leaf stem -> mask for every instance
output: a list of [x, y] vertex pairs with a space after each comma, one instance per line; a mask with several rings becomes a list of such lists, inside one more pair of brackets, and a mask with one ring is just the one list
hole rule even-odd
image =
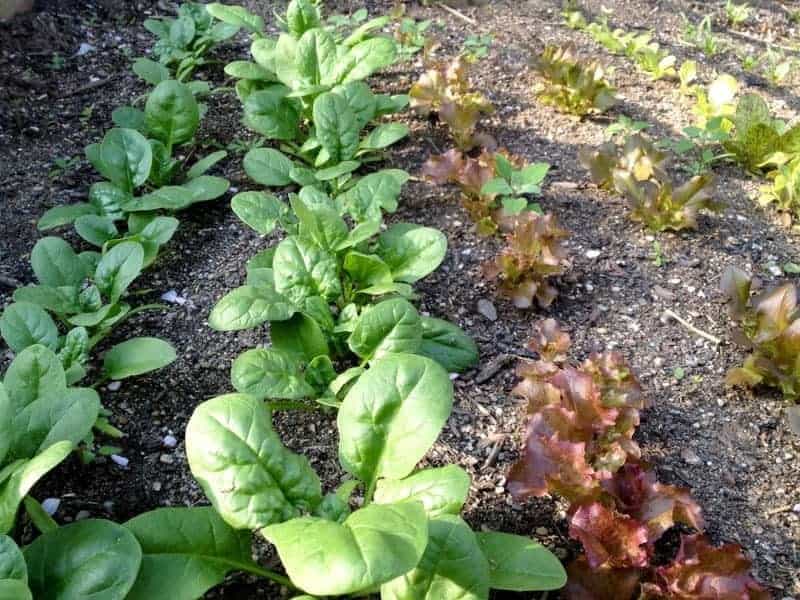
[[366, 490], [364, 500], [364, 506], [368, 506], [372, 501], [377, 482], [377, 477], [372, 477]]
[[23, 501], [26, 512], [37, 529], [44, 534], [54, 530], [58, 529], [59, 525], [44, 509], [38, 501], [30, 495], [26, 495]]
[[264, 403], [272, 410], [295, 410], [310, 411], [317, 410], [315, 406], [311, 404], [299, 401], [272, 401]]
[[228, 560], [224, 562], [227, 562], [243, 571], [248, 572], [273, 581], [286, 587], [291, 590], [298, 591], [298, 588], [293, 584], [289, 578], [269, 570], [262, 568], [254, 563], [252, 564], [240, 563], [236, 561]]

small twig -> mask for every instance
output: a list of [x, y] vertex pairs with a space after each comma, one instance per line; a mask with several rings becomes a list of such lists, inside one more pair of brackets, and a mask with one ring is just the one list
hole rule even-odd
[[721, 343], [720, 339], [698, 328], [678, 315], [670, 309], [666, 309], [663, 314], [665, 316], [673, 319], [695, 334], [708, 340], [717, 346]]
[[492, 447], [490, 452], [482, 466], [482, 470], [488, 469], [494, 465], [505, 441], [506, 437], [504, 436], [499, 439], [495, 441]]
[[797, 54], [800, 53], [800, 48], [787, 46], [765, 40], [753, 35], [740, 31], [728, 31], [729, 35], [743, 39], [765, 47], [769, 47], [781, 49], [781, 50]]
[[766, 511], [765, 516], [769, 517], [781, 513], [785, 512], [789, 512], [793, 510], [793, 505], [785, 505]]
[[439, 3], [439, 6], [448, 12], [457, 17], [474, 26], [478, 26], [478, 22], [459, 11], [451, 7], [444, 3]]

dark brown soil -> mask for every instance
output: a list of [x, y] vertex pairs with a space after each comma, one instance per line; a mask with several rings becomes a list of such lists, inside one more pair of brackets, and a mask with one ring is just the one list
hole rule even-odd
[[[501, 241], [477, 236], [453, 189], [413, 181], [406, 186], [397, 218], [435, 226], [446, 232], [451, 246], [442, 268], [420, 284], [421, 310], [456, 321], [476, 339], [482, 352], [480, 368], [456, 379], [456, 410], [428, 459], [431, 464], [459, 463], [474, 476], [466, 517], [473, 525], [534, 535], [565, 556], [570, 550], [562, 507], [547, 498], [517, 505], [504, 490], [505, 473], [517, 456], [523, 414], [518, 402], [508, 396], [514, 381], [514, 356], [523, 355], [532, 322], [545, 315], [559, 319], [572, 333], [576, 360], [601, 347], [621, 351], [633, 365], [653, 406], [644, 413], [638, 441], [664, 481], [690, 487], [704, 509], [712, 539], [740, 543], [753, 555], [755, 573], [781, 598], [800, 597], [800, 441], [789, 432], [781, 397], [764, 389], [752, 395], [723, 387], [724, 371], [742, 361], [744, 353], [730, 342], [730, 327], [716, 287], [722, 270], [731, 263], [754, 271], [768, 284], [787, 279], [775, 267], [799, 260], [798, 235], [780, 224], [775, 213], [752, 202], [759, 184], [731, 166], [717, 168], [717, 198], [728, 205], [722, 214], [703, 217], [698, 232], [659, 235], [663, 265], [653, 258], [653, 237], [628, 219], [625, 203], [592, 187], [575, 157], [579, 146], [601, 144], [605, 126], [622, 114], [650, 122], [655, 136], [673, 135], [691, 123], [691, 100], [681, 97], [674, 82], [652, 82], [623, 58], [609, 56], [587, 36], [563, 27], [558, 1], [507, 0], [478, 7], [454, 3], [477, 27], [436, 7], [409, 6], [415, 16], [435, 19], [441, 55], [457, 52], [468, 34], [491, 33], [496, 37], [488, 58], [476, 69], [475, 83], [498, 107], [483, 125], [502, 145], [527, 160], [553, 164], [541, 202], [573, 233], [569, 243], [573, 266], [559, 284], [560, 296], [550, 310], [520, 311], [496, 296], [481, 274], [481, 264], [492, 257]], [[244, 261], [269, 242], [246, 230], [223, 201], [195, 207], [181, 215], [181, 227], [160, 261], [135, 284], [149, 300], [175, 289], [188, 303], [141, 316], [115, 333], [116, 341], [141, 333], [166, 337], [179, 349], [179, 359], [168, 369], [101, 394], [117, 425], [128, 433], [121, 444], [130, 463], [126, 470], [102, 458], [87, 467], [72, 458], [35, 489], [36, 497], [61, 497], [57, 519], [68, 522], [82, 511], [120, 521], [157, 506], [205, 503], [186, 466], [182, 440], [187, 419], [198, 402], [230, 389], [228, 369], [236, 354], [265, 340], [265, 330], [221, 334], [208, 328], [205, 317], [217, 299], [244, 279]], [[7, 304], [15, 286], [30, 282], [29, 253], [39, 236], [34, 223], [47, 207], [81, 200], [95, 176], [81, 152], [110, 126], [110, 112], [146, 89], [128, 69], [131, 58], [145, 54], [152, 42], [140, 21], [159, 10], [154, 2], [42, 2], [37, 11], [0, 27], [0, 303]], [[625, 101], [603, 119], [576, 121], [539, 104], [529, 92], [535, 79], [526, 65], [530, 47], [571, 40], [585, 56], [598, 56], [617, 68], [611, 78]], [[775, 87], [742, 71], [731, 51], [710, 59], [680, 43], [681, 15], [712, 7], [687, 1], [604, 0], [617, 26], [655, 30], [657, 39], [680, 59], [698, 59], [703, 82], [727, 71], [766, 97], [785, 118], [800, 117], [798, 85]], [[279, 414], [275, 423], [288, 445], [309, 455], [327, 484], [338, 482], [337, 437], [332, 416], [321, 412]], [[412, 138], [392, 154], [390, 163], [416, 174], [429, 155], [448, 146], [447, 133], [424, 119], [407, 114]], [[211, 146], [249, 137], [239, 120], [239, 102], [228, 94], [209, 99], [210, 112], [198, 139]], [[776, 2], [750, 2], [759, 6], [757, 20], [744, 31], [752, 37], [799, 35]], [[236, 576], [214, 598], [277, 597], [277, 590]], [[404, 93], [423, 68], [415, 61], [379, 78], [379, 87]], [[661, 316], [668, 308], [724, 342], [719, 347]], [[236, 189], [250, 186], [241, 169], [241, 155], [233, 154], [222, 168]], [[481, 298], [494, 302], [499, 319], [489, 322], [475, 307]], [[246, 55], [246, 39], [218, 53], [223, 60]], [[80, 158], [68, 172], [52, 171], [58, 157]], [[497, 375], [478, 385], [475, 376], [488, 365], [497, 365]], [[273, 1], [248, 2], [270, 21]], [[389, 11], [390, 0], [365, 2], [372, 13]], [[325, 4], [345, 10], [366, 4], [354, 0]], [[176, 449], [166, 448], [161, 440], [170, 432], [180, 440]], [[758, 46], [733, 35], [725, 36], [739, 48]], [[221, 84], [221, 69], [199, 74]], [[73, 56], [84, 41], [95, 48], [83, 56]], [[601, 1], [584, 2], [589, 11], [600, 12]], [[66, 59], [62, 67], [52, 61], [54, 50]]]

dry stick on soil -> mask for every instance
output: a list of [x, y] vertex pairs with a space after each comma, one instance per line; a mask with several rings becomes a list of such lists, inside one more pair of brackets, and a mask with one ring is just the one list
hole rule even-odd
[[443, 3], [440, 3], [439, 6], [448, 12], [457, 17], [474, 26], [479, 25], [476, 21], [457, 10]]
[[698, 328], [682, 318], [670, 309], [666, 309], [663, 314], [662, 319], [665, 317], [673, 319], [695, 334], [708, 340], [717, 346], [721, 343], [720, 339]]
[[795, 506], [791, 505], [786, 505], [771, 509], [765, 512], [765, 516], [769, 517], [780, 513], [792, 511]]

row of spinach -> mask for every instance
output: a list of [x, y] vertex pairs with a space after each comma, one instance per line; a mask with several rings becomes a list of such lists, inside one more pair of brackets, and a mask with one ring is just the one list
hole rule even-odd
[[[275, 39], [264, 34], [264, 20], [235, 5], [208, 4], [207, 13], [230, 27], [250, 31], [252, 61], [236, 61], [225, 66], [244, 105], [244, 124], [279, 147], [252, 149], [244, 158], [244, 169], [256, 183], [279, 191], [244, 191], [231, 199], [234, 212], [262, 236], [281, 228], [286, 236], [248, 261], [246, 284], [224, 296], [209, 315], [209, 325], [220, 330], [247, 329], [269, 322], [271, 345], [246, 351], [234, 361], [230, 380], [237, 392], [213, 398], [196, 407], [186, 430], [186, 453], [191, 470], [213, 506], [157, 509], [123, 524], [89, 518], [60, 528], [32, 501], [30, 513], [42, 535], [21, 551], [9, 536], [0, 543], [0, 597], [73, 599], [102, 589], [98, 599], [197, 598], [234, 571], [271, 579], [305, 598], [376, 594], [384, 598], [488, 598], [490, 588], [519, 591], [557, 589], [566, 581], [562, 565], [546, 548], [528, 538], [491, 531], [474, 532], [459, 515], [469, 493], [469, 475], [456, 465], [414, 470], [434, 443], [452, 411], [453, 389], [449, 373], [469, 369], [478, 359], [475, 343], [455, 324], [419, 313], [413, 284], [434, 271], [446, 257], [446, 237], [437, 230], [408, 223], [383, 224], [384, 213], [394, 212], [407, 174], [396, 169], [368, 170], [386, 148], [409, 133], [403, 124], [376, 121], [405, 107], [408, 97], [375, 94], [363, 80], [396, 60], [396, 42], [380, 35], [385, 17], [367, 21], [348, 34], [324, 25], [317, 2], [292, 0], [279, 23], [284, 31]], [[46, 213], [44, 228], [73, 223], [78, 234], [102, 252], [77, 254], [59, 238], [44, 238], [33, 252], [47, 266], [33, 268], [40, 282], [15, 303], [55, 313], [64, 323], [106, 310], [86, 332], [87, 346], [108, 334], [117, 314], [135, 312], [122, 301], [127, 288], [175, 231], [174, 212], [225, 193], [228, 184], [204, 174], [222, 155], [211, 155], [188, 169], [173, 153], [192, 139], [202, 110], [194, 94], [203, 87], [164, 78], [163, 63], [139, 60], [135, 70], [156, 85], [142, 110], [129, 106], [114, 112], [115, 128], [86, 154], [107, 181], [93, 186], [88, 203]], [[77, 380], [56, 352], [67, 343], [41, 336], [31, 327], [36, 343], [22, 349], [6, 375], [4, 396], [33, 424], [32, 401], [44, 412], [58, 398], [72, 398], [70, 407], [100, 402], [92, 388], [67, 388]], [[272, 426], [273, 409], [336, 409], [342, 482], [327, 494], [307, 458], [286, 448]], [[16, 499], [12, 513], [35, 480], [29, 475], [57, 464], [79, 442], [78, 429], [91, 427], [91, 411], [72, 409], [56, 422], [20, 436], [11, 458], [43, 449], [33, 465], [4, 479]], [[106, 354], [107, 371], [99, 380], [142, 371], [135, 365], [160, 353], [143, 346], [114, 360], [114, 349]], [[252, 557], [253, 532], [273, 543], [287, 575], [262, 568]], [[156, 30], [161, 40], [194, 48], [186, 17], [199, 14], [183, 8], [179, 18]], [[82, 295], [94, 285], [100, 298], [99, 307], [62, 303], [62, 293]]]

